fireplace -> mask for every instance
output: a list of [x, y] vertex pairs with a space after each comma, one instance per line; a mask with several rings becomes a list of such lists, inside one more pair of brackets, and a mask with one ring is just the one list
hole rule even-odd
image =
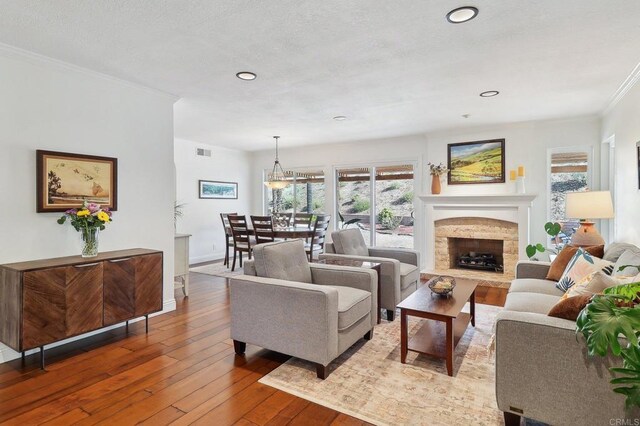
[[464, 269], [502, 273], [504, 272], [504, 241], [496, 239], [486, 239], [458, 238], [455, 237], [451, 238], [447, 238], [449, 255], [449, 269]]

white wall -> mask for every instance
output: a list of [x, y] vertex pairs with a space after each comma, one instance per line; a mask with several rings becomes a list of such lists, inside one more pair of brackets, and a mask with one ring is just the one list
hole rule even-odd
[[[335, 186], [333, 171], [334, 166], [347, 165], [413, 161], [417, 165], [416, 174], [417, 183], [416, 194], [428, 193], [430, 189], [430, 177], [426, 169], [427, 162], [439, 163], [447, 161], [447, 144], [451, 143], [502, 138], [506, 138], [506, 165], [507, 171], [521, 165], [527, 168], [527, 192], [538, 194], [532, 210], [531, 233], [532, 241], [541, 242], [545, 240], [544, 224], [547, 220], [547, 149], [556, 147], [587, 146], [596, 148], [594, 159], [594, 185], [599, 182], [598, 166], [599, 162], [600, 121], [598, 117], [581, 117], [569, 119], [518, 123], [498, 126], [445, 131], [406, 137], [292, 148], [286, 149], [286, 138], [281, 139], [280, 162], [288, 169], [303, 167], [321, 168], [325, 171], [327, 192], [326, 201], [326, 212], [334, 212]], [[445, 181], [443, 185], [443, 194], [497, 194], [514, 192], [514, 187], [511, 183], [500, 184], [447, 186]], [[272, 167], [273, 150], [253, 152], [252, 182], [253, 188], [261, 188], [262, 170]], [[422, 247], [423, 228], [422, 210], [419, 202], [414, 201], [416, 208], [416, 247]], [[264, 197], [263, 190], [253, 196], [252, 210], [259, 211], [263, 208]]]
[[613, 136], [615, 137], [615, 169], [616, 213], [615, 240], [636, 244], [640, 244], [640, 226], [638, 222], [638, 212], [640, 212], [640, 193], [638, 187], [638, 157], [635, 144], [640, 141], [640, 84], [636, 83], [616, 105], [611, 108], [604, 114], [602, 122], [602, 141], [606, 140]]
[[[79, 236], [69, 225], [61, 226], [56, 223], [59, 213], [36, 213], [36, 149], [100, 155], [118, 158], [118, 211], [114, 213], [113, 223], [101, 234], [100, 251], [140, 247], [158, 249], [164, 251], [164, 295], [165, 309], [174, 309], [173, 282], [173, 134], [173, 97], [54, 61], [8, 48], [0, 47], [0, 244], [0, 263], [5, 263], [80, 254]], [[19, 355], [0, 345], [0, 362]]]
[[[251, 210], [251, 197], [252, 191], [250, 154], [246, 152], [210, 146], [176, 138], [174, 147], [175, 153], [176, 177], [176, 201], [180, 204], [184, 204], [183, 217], [178, 220], [176, 232], [192, 234], [190, 241], [190, 264], [224, 258], [225, 245], [224, 232], [219, 214], [223, 212], [236, 212], [247, 215], [261, 212]], [[238, 200], [199, 199], [198, 180], [213, 180], [238, 182]], [[213, 152], [211, 158], [196, 156], [197, 147], [209, 149]]]

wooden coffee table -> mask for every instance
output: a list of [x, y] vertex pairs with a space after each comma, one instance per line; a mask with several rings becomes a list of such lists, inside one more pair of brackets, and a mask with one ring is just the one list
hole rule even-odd
[[313, 263], [317, 263], [337, 266], [356, 267], [376, 270], [377, 274], [377, 288], [378, 298], [377, 303], [378, 307], [377, 312], [377, 323], [380, 324], [381, 322], [381, 306], [380, 302], [381, 294], [381, 263], [364, 261], [349, 259], [325, 258], [327, 259], [314, 260]]
[[[466, 330], [469, 322], [475, 327], [475, 293], [477, 283], [459, 280], [451, 296], [440, 296], [433, 294], [426, 284], [421, 287], [398, 305], [401, 312], [401, 362], [406, 363], [407, 354], [409, 350], [427, 355], [446, 359], [447, 372], [449, 376], [453, 376], [453, 364], [455, 347]], [[413, 316], [430, 320], [408, 341], [408, 316]], [[470, 305], [470, 314], [460, 312], [468, 301]]]

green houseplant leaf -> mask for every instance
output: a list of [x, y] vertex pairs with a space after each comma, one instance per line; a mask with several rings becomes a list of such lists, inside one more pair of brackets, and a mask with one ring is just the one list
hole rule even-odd
[[549, 236], [554, 237], [558, 235], [561, 231], [562, 227], [559, 223], [555, 222], [547, 222], [544, 226], [544, 228], [546, 232]]
[[640, 406], [640, 347], [630, 345], [622, 351], [623, 363], [623, 368], [610, 368], [612, 372], [625, 376], [610, 380], [612, 385], [621, 385], [614, 388], [614, 392], [619, 393], [626, 396], [626, 407], [629, 408], [633, 406]]
[[604, 289], [604, 294], [618, 297], [622, 299], [627, 302], [631, 302], [638, 298], [640, 293], [640, 281], [635, 283], [626, 284], [608, 288]]

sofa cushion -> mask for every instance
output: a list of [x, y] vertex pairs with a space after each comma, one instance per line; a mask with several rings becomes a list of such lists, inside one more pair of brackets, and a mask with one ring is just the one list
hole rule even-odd
[[603, 259], [615, 263], [624, 252], [628, 250], [638, 250], [638, 247], [632, 244], [626, 243], [611, 243], [607, 248], [604, 254]]
[[561, 299], [557, 296], [537, 293], [521, 292], [508, 293], [504, 307], [505, 310], [514, 311], [536, 313], [547, 315], [553, 306]]
[[593, 296], [590, 294], [583, 294], [567, 298], [561, 299], [557, 304], [552, 307], [548, 313], [549, 316], [575, 321], [581, 312], [590, 301]]
[[363, 256], [369, 256], [369, 252], [361, 232], [358, 228], [350, 228], [344, 230], [336, 231], [331, 234], [334, 249], [337, 254], [341, 254]]
[[363, 290], [342, 286], [326, 286], [334, 288], [338, 291], [338, 327], [339, 331], [347, 329], [370, 313], [372, 308], [371, 303], [371, 293]]
[[[615, 264], [614, 269], [613, 275], [618, 276], [631, 277], [635, 276], [640, 273], [639, 265], [640, 265], [640, 248], [630, 248], [620, 255]], [[627, 267], [620, 271], [620, 267], [631, 265], [633, 266]]]
[[512, 281], [509, 289], [509, 293], [521, 292], [538, 293], [561, 297], [564, 293], [555, 286], [556, 282], [555, 281], [538, 279], [523, 278], [521, 279], [516, 279]]
[[419, 268], [413, 264], [400, 263], [401, 285], [401, 289], [404, 290], [412, 284], [420, 279], [420, 275]]
[[637, 281], [636, 276], [610, 276], [601, 271], [597, 271], [590, 274], [578, 282], [567, 291], [563, 297], [563, 299], [585, 294], [591, 295], [593, 294], [602, 293], [607, 288], [614, 287], [620, 285], [628, 284]]
[[593, 272], [602, 271], [609, 275], [613, 272], [614, 264], [594, 256], [581, 248], [578, 249], [565, 270], [561, 278], [556, 285], [557, 288], [565, 292], [571, 287], [584, 278]]
[[[561, 278], [567, 267], [580, 247], [568, 245], [563, 248], [550, 265], [546, 279], [554, 281], [560, 281]], [[589, 246], [582, 248], [592, 255], [598, 258], [602, 258], [604, 253], [604, 246]]]
[[256, 275], [260, 277], [272, 278], [307, 283], [312, 283], [311, 271], [305, 251], [304, 246], [304, 240], [296, 240], [281, 241], [256, 245], [254, 249], [254, 264]]

